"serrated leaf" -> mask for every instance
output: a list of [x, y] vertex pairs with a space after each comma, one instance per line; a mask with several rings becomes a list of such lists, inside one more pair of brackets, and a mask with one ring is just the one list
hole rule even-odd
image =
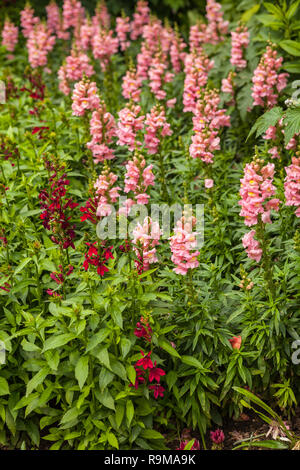
[[260, 136], [261, 135], [271, 126], [275, 126], [276, 124], [282, 116], [283, 115], [283, 111], [281, 107], [275, 107], [265, 113], [261, 116], [260, 116], [252, 127], [248, 135], [246, 140], [248, 140], [251, 135], [255, 132], [256, 132], [256, 137]]
[[296, 133], [300, 132], [300, 108], [295, 108], [297, 109], [288, 109], [285, 114], [284, 121], [285, 126], [284, 133], [284, 142], [286, 146], [292, 138]]

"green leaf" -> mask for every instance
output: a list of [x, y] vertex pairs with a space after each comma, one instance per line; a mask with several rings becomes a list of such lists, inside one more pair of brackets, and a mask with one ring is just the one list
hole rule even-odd
[[282, 67], [284, 70], [290, 73], [300, 73], [300, 66], [299, 62], [284, 62], [283, 66]]
[[127, 355], [129, 352], [131, 348], [132, 344], [130, 340], [126, 338], [122, 338], [120, 342], [122, 356], [123, 360]]
[[97, 397], [98, 399], [105, 407], [115, 411], [114, 399], [107, 389], [106, 389], [101, 393], [99, 393]]
[[129, 366], [127, 366], [126, 371], [127, 371], [127, 375], [131, 383], [132, 384], [134, 385], [135, 384], [136, 376], [136, 372], [135, 368], [131, 365]]
[[103, 391], [110, 382], [114, 379], [115, 375], [106, 368], [102, 366], [99, 377], [99, 382], [100, 390]]
[[166, 340], [159, 340], [158, 345], [167, 352], [174, 357], [179, 358], [180, 358], [180, 356], [176, 349], [171, 346]]
[[284, 19], [284, 14], [281, 9], [273, 4], [268, 2], [264, 2], [263, 4], [267, 10], [275, 16], [275, 18], [280, 19], [278, 20]]
[[112, 432], [108, 432], [107, 435], [108, 441], [111, 446], [117, 449], [119, 449], [119, 446], [118, 441], [116, 437]]
[[67, 423], [73, 421], [78, 418], [79, 413], [78, 409], [76, 407], [72, 407], [74, 408], [69, 409], [64, 415], [61, 420], [60, 423], [61, 424]]
[[241, 23], [247, 23], [251, 19], [254, 14], [258, 12], [260, 8], [260, 4], [257, 4], [255, 5], [246, 11], [245, 11], [241, 17]]
[[287, 145], [294, 135], [300, 131], [300, 110], [299, 108], [293, 109], [291, 108], [286, 111], [284, 119], [285, 128], [284, 131], [284, 139], [285, 145]]
[[196, 368], [203, 369], [203, 367], [201, 363], [195, 358], [191, 356], [182, 356], [182, 362], [185, 364]]
[[15, 268], [14, 275], [15, 275], [22, 271], [24, 268], [32, 259], [33, 258], [29, 257], [27, 258], [26, 258], [20, 263], [16, 269]]
[[298, 1], [292, 3], [289, 8], [286, 14], [286, 17], [289, 21], [294, 16], [299, 6], [300, 0], [296, 0]]
[[88, 376], [89, 366], [89, 360], [88, 356], [82, 356], [78, 361], [75, 368], [75, 376], [78, 382], [80, 388], [81, 390], [86, 381]]
[[294, 56], [300, 56], [300, 42], [295, 41], [291, 40], [284, 40], [280, 42], [279, 41], [279, 46], [291, 55]]
[[104, 341], [110, 333], [110, 330], [107, 328], [103, 328], [105, 329], [102, 329], [94, 335], [93, 336], [89, 341], [86, 348], [86, 352], [88, 352]]
[[27, 384], [26, 389], [26, 396], [30, 395], [32, 391], [38, 387], [44, 380], [49, 373], [49, 369], [47, 365], [46, 367], [42, 368], [39, 372], [38, 371]]
[[164, 438], [161, 433], [152, 429], [143, 429], [141, 432], [140, 436], [145, 439], [164, 439]]
[[9, 387], [7, 380], [3, 377], [0, 377], [0, 396], [6, 395], [10, 394]]
[[281, 450], [282, 449], [288, 449], [288, 444], [284, 444], [284, 443], [279, 441], [265, 440], [266, 441], [245, 442], [233, 448], [233, 450], [234, 450], [246, 447], [259, 447], [273, 449]]
[[271, 126], [275, 126], [283, 114], [283, 111], [281, 107], [275, 107], [263, 114], [255, 123], [252, 127], [247, 137], [247, 141], [251, 135], [255, 132], [256, 132], [256, 137], [257, 137], [264, 133]]
[[74, 339], [75, 335], [70, 333], [65, 333], [58, 335], [54, 335], [50, 337], [45, 341], [44, 346], [43, 352], [44, 352], [51, 349], [55, 349], [60, 347], [66, 344], [73, 339]]
[[123, 420], [124, 415], [125, 411], [125, 406], [121, 404], [117, 404], [116, 409], [116, 414], [115, 416], [117, 427], [120, 427]]
[[127, 400], [126, 405], [126, 414], [128, 427], [130, 427], [134, 414], [134, 408], [133, 404], [131, 400]]

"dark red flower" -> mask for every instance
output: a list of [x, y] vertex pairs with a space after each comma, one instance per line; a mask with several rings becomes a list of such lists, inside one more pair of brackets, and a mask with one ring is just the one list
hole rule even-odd
[[165, 375], [165, 371], [163, 369], [156, 367], [157, 362], [155, 360], [154, 366], [149, 372], [149, 381], [152, 382], [153, 382], [153, 380], [160, 382], [160, 377]]
[[157, 384], [153, 385], [151, 385], [149, 386], [149, 390], [153, 390], [154, 394], [154, 398], [156, 399], [160, 396], [161, 397], [165, 396], [163, 394], [165, 390], [161, 385]]
[[137, 366], [141, 366], [146, 370], [147, 368], [152, 369], [154, 366], [150, 356], [151, 356], [152, 352], [151, 350], [146, 356], [143, 351], [140, 351], [143, 357], [139, 360], [136, 363]]

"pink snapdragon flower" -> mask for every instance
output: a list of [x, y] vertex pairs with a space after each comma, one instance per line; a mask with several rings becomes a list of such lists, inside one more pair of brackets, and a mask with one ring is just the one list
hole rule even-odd
[[149, 9], [147, 1], [141, 0], [137, 2], [135, 13], [133, 15], [133, 20], [131, 23], [131, 39], [135, 41], [138, 37], [142, 35], [144, 25], [145, 25], [149, 22], [150, 14], [150, 9]]
[[213, 187], [214, 185], [214, 180], [212, 179], [205, 179], [204, 184], [206, 189], [209, 189]]
[[97, 4], [95, 12], [95, 16], [93, 18], [93, 24], [97, 26], [97, 30], [99, 27], [106, 30], [110, 29], [111, 21], [109, 12], [105, 3], [105, 0], [100, 0]]
[[130, 105], [120, 110], [118, 114], [119, 118], [117, 125], [117, 129], [116, 134], [118, 138], [117, 144], [127, 146], [130, 151], [132, 151], [137, 147], [141, 147], [142, 143], [136, 139], [138, 131], [143, 130], [145, 116], [139, 114], [141, 111], [141, 107], [137, 105]]
[[154, 182], [155, 178], [152, 172], [153, 165], [148, 165], [146, 168], [146, 162], [142, 154], [136, 152], [132, 160], [128, 161], [126, 165], [125, 184], [124, 192], [128, 194], [129, 192], [133, 192], [135, 200], [137, 204], [147, 204], [150, 197], [146, 192], [149, 186], [154, 186]]
[[206, 15], [208, 23], [205, 33], [206, 33], [206, 42], [209, 42], [213, 44], [216, 44], [224, 40], [225, 36], [228, 31], [229, 22], [224, 20], [223, 15], [222, 8], [221, 4], [213, 0], [207, 0], [206, 7]]
[[136, 70], [133, 68], [129, 70], [128, 70], [123, 78], [122, 89], [122, 93], [124, 98], [135, 102], [139, 102], [140, 98], [142, 84], [142, 80], [141, 78], [137, 76]]
[[215, 90], [204, 90], [198, 100], [196, 106], [195, 114], [193, 118], [193, 128], [194, 134], [192, 137], [192, 142], [189, 149], [192, 158], [200, 158], [203, 162], [208, 164], [213, 162], [214, 152], [215, 151], [220, 149], [220, 139], [218, 135], [219, 129], [225, 126], [230, 126], [230, 116], [226, 114], [226, 109], [218, 109], [220, 101], [219, 93]]
[[97, 87], [95, 82], [91, 82], [86, 79], [84, 79], [79, 82], [75, 84], [72, 96], [72, 107], [73, 115], [79, 116], [83, 116], [87, 110], [93, 110], [97, 109], [100, 105], [100, 99], [99, 99]]
[[158, 261], [155, 247], [159, 244], [159, 240], [162, 234], [158, 222], [152, 221], [151, 217], [146, 217], [142, 226], [139, 222], [136, 227], [133, 231], [133, 239], [132, 241], [134, 250], [138, 259], [135, 262], [137, 269], [140, 274], [150, 268], [150, 264], [156, 263]]
[[81, 26], [79, 31], [79, 35], [76, 43], [78, 48], [84, 50], [82, 51], [87, 51], [90, 47], [94, 31], [94, 29], [89, 18], [86, 18]]
[[13, 24], [9, 19], [5, 19], [4, 26], [2, 32], [2, 44], [9, 52], [13, 52], [17, 43], [18, 43], [18, 27]]
[[116, 202], [119, 197], [120, 197], [119, 192], [122, 189], [119, 187], [114, 185], [118, 178], [118, 176], [111, 172], [109, 167], [106, 164], [103, 171], [102, 171], [94, 185], [96, 193], [96, 197], [98, 205], [97, 207], [96, 214], [98, 217], [102, 217], [109, 216], [112, 211], [112, 204]]
[[243, 54], [244, 50], [248, 47], [250, 40], [249, 41], [250, 34], [245, 26], [239, 26], [235, 31], [231, 32], [231, 41], [232, 45], [231, 52], [231, 58], [230, 60], [231, 64], [237, 67], [237, 69], [244, 69], [247, 65], [247, 61], [243, 58]]
[[93, 112], [92, 117], [90, 121], [90, 132], [92, 136], [92, 140], [87, 143], [87, 148], [92, 151], [95, 163], [102, 162], [105, 160], [109, 160], [114, 158], [114, 153], [113, 149], [108, 146], [112, 143], [113, 138], [116, 134], [116, 126], [114, 117], [108, 112], [107, 113], [106, 107], [104, 102], [100, 101], [100, 105], [99, 109]]
[[199, 48], [204, 43], [216, 44], [224, 40], [226, 33], [227, 35], [229, 22], [223, 19], [223, 14], [221, 8], [221, 4], [212, 0], [207, 0], [206, 5], [206, 11], [207, 25], [201, 23], [197, 23], [190, 28], [190, 32], [189, 41], [191, 50], [198, 50]]
[[259, 242], [253, 237], [257, 234], [255, 230], [251, 230], [251, 231], [245, 234], [242, 239], [242, 242], [245, 249], [249, 258], [254, 260], [258, 263], [261, 259], [263, 253]]
[[69, 82], [67, 76], [66, 70], [66, 66], [64, 65], [63, 65], [59, 68], [58, 73], [59, 85], [59, 89], [62, 93], [66, 95], [66, 96], [70, 94], [71, 90]]
[[74, 0], [64, 0], [63, 7], [63, 22], [64, 28], [65, 30], [71, 27], [76, 28], [78, 24], [84, 17], [85, 13], [80, 1]]
[[197, 249], [197, 241], [196, 237], [198, 233], [192, 231], [196, 224], [196, 220], [195, 217], [187, 217], [183, 216], [180, 220], [178, 220], [174, 229], [174, 235], [169, 238], [170, 242], [170, 246], [172, 254], [171, 259], [176, 266], [173, 270], [176, 274], [186, 275], [189, 269], [194, 269], [199, 266], [199, 262], [197, 258], [200, 253]]
[[235, 73], [231, 71], [228, 75], [227, 78], [222, 79], [222, 84], [221, 91], [224, 93], [228, 93], [233, 99], [234, 95], [234, 81]]
[[45, 66], [47, 63], [47, 55], [53, 48], [56, 40], [55, 36], [50, 33], [44, 23], [41, 22], [34, 25], [33, 29], [30, 31], [27, 42], [28, 56], [29, 61], [32, 68], [36, 68], [40, 66]]
[[118, 42], [119, 42], [117, 37], [113, 37], [113, 31], [111, 30], [106, 31], [102, 29], [98, 29], [94, 34], [92, 38], [92, 46], [93, 54], [94, 58], [99, 60], [102, 71], [105, 71], [109, 63], [111, 56], [117, 53], [118, 49]]
[[86, 53], [79, 52], [75, 49], [72, 49], [71, 54], [66, 57], [66, 75], [68, 80], [75, 81], [81, 80], [85, 74], [88, 78], [89, 77], [95, 74], [94, 67], [90, 64], [90, 60]]
[[183, 50], [186, 48], [186, 44], [180, 36], [178, 32], [176, 31], [174, 38], [172, 40], [170, 48], [170, 59], [173, 69], [175, 73], [179, 73], [182, 69], [182, 67], [184, 64], [187, 53]]
[[167, 123], [164, 108], [158, 106], [154, 106], [149, 113], [147, 113], [145, 124], [146, 128], [145, 139], [145, 145], [147, 149], [149, 154], [156, 154], [159, 148], [161, 137], [169, 136], [173, 133], [170, 127], [170, 124]]
[[213, 66], [214, 62], [209, 59], [202, 50], [200, 51], [191, 53], [186, 56], [184, 69], [185, 75], [183, 97], [184, 112], [192, 111], [191, 112], [195, 113], [196, 109], [196, 105], [198, 98], [200, 94], [200, 90], [204, 88], [207, 83], [208, 77], [208, 73]]
[[261, 214], [262, 223], [271, 223], [270, 216], [271, 208], [278, 212], [280, 200], [276, 198], [272, 198], [275, 194], [276, 189], [273, 184], [274, 170], [275, 167], [273, 163], [269, 163], [265, 166], [261, 167], [258, 163], [254, 162], [245, 165], [244, 176], [241, 180], [241, 186], [240, 191], [241, 199], [239, 202], [242, 208], [240, 212], [240, 216], [244, 217], [244, 225], [251, 226], [258, 224], [258, 216]]
[[121, 16], [123, 17], [117, 17], [116, 20], [116, 33], [118, 38], [121, 51], [125, 51], [130, 45], [130, 40], [128, 40], [128, 33], [130, 33], [131, 26], [130, 25], [130, 21], [129, 17], [125, 17]]
[[21, 24], [23, 36], [26, 38], [29, 38], [29, 34], [33, 31], [35, 25], [40, 22], [39, 18], [34, 16], [34, 11], [29, 4], [26, 4], [25, 8], [22, 10], [20, 15], [21, 17]]
[[155, 56], [152, 61], [148, 72], [149, 80], [149, 86], [151, 91], [154, 95], [157, 100], [164, 100], [166, 97], [166, 92], [163, 88], [163, 84], [171, 82], [174, 77], [173, 73], [167, 71], [168, 66], [162, 58], [162, 55], [158, 53]]
[[278, 74], [278, 70], [282, 65], [283, 57], [277, 57], [277, 51], [270, 46], [267, 46], [266, 51], [262, 57], [257, 68], [256, 68], [252, 79], [253, 85], [252, 90], [253, 106], [259, 106], [271, 108], [277, 104], [278, 94], [287, 86], [287, 81], [288, 73], [282, 73]]
[[60, 25], [60, 11], [58, 6], [55, 1], [56, 0], [51, 0], [51, 2], [46, 6], [47, 18], [47, 26], [48, 30], [52, 33], [56, 33], [59, 29]]
[[285, 196], [286, 200], [286, 206], [294, 206], [297, 208], [295, 214], [298, 217], [300, 217], [300, 158], [292, 157], [292, 164], [287, 167], [285, 167], [286, 175], [284, 183]]

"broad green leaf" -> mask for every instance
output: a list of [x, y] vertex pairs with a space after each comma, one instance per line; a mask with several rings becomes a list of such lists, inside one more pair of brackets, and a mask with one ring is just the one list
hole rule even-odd
[[6, 395], [10, 394], [9, 386], [7, 381], [4, 377], [0, 377], [0, 396]]
[[73, 339], [74, 339], [74, 334], [68, 333], [58, 335], [54, 335], [50, 337], [45, 341], [44, 346], [43, 352], [44, 352], [51, 349], [55, 349], [65, 345], [66, 344]]
[[89, 368], [89, 360], [88, 356], [82, 356], [78, 361], [75, 368], [75, 376], [78, 382], [80, 388], [81, 390], [86, 381], [88, 376]]
[[86, 352], [88, 352], [94, 348], [98, 345], [102, 343], [108, 336], [110, 334], [110, 330], [107, 328], [103, 328], [98, 332], [92, 336], [92, 337], [89, 341], [86, 348]]
[[159, 346], [167, 352], [174, 357], [179, 358], [180, 358], [180, 356], [176, 349], [171, 346], [167, 341], [163, 340], [159, 340]]
[[39, 372], [37, 372], [27, 384], [26, 389], [26, 396], [30, 395], [32, 391], [38, 387], [44, 380], [49, 373], [49, 369], [47, 365], [46, 367], [42, 368]]
[[291, 55], [294, 56], [300, 56], [300, 42], [295, 41], [291, 40], [284, 40], [279, 43], [279, 46]]
[[107, 435], [108, 441], [111, 446], [117, 449], [119, 449], [119, 446], [118, 441], [116, 437], [112, 432], [108, 432]]
[[130, 427], [134, 414], [134, 408], [133, 404], [131, 400], [127, 400], [126, 405], [126, 414], [128, 427]]

